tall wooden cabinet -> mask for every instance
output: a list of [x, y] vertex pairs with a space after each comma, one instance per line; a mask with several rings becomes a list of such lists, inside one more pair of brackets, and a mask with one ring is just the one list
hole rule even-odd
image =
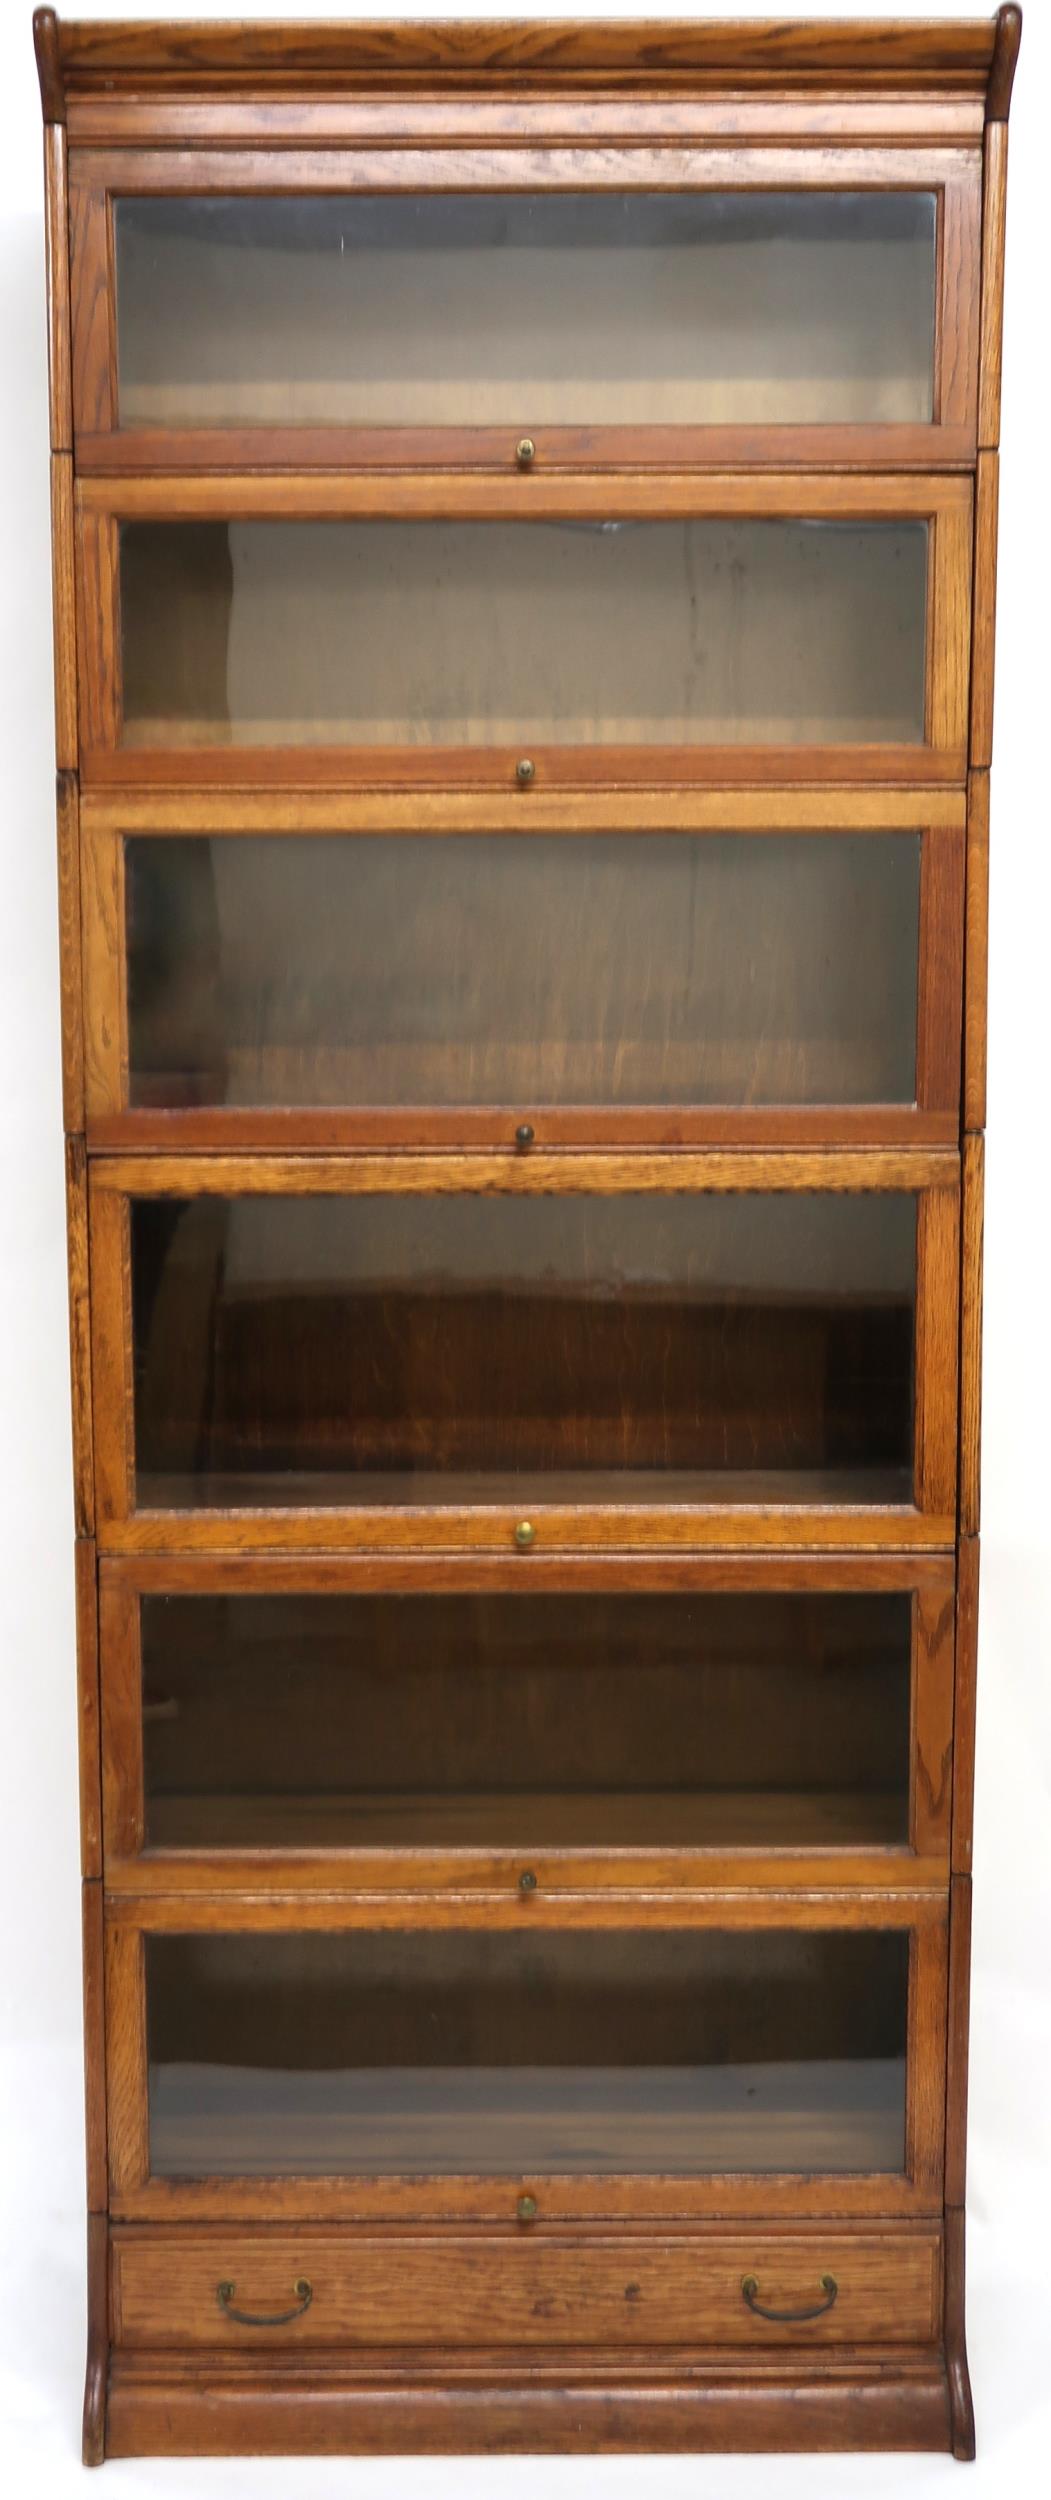
[[974, 2447], [964, 2336], [964, 2137], [976, 1602], [986, 900], [1006, 126], [1020, 15], [963, 24], [127, 26], [34, 20], [45, 126], [59, 838], [79, 1609], [90, 2291], [85, 2455], [356, 2448]]

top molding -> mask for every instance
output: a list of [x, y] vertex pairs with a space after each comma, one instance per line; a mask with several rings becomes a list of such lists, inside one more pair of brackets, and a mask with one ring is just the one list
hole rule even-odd
[[515, 90], [632, 85], [697, 93], [730, 88], [737, 93], [938, 91], [985, 99], [986, 119], [1006, 121], [1021, 34], [1022, 9], [1009, 4], [993, 18], [959, 21], [841, 20], [579, 22], [492, 20], [319, 22], [62, 21], [52, 8], [37, 8], [32, 24], [45, 123], [63, 122], [70, 98], [236, 97], [247, 101], [439, 87], [446, 92], [500, 86]]

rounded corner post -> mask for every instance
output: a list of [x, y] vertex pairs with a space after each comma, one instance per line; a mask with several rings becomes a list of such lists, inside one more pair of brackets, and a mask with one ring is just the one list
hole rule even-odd
[[1016, 0], [1005, 0], [996, 15], [994, 46], [987, 91], [986, 122], [1008, 122], [1012, 93], [1022, 34], [1023, 12]]
[[62, 123], [65, 119], [65, 98], [62, 69], [59, 16], [52, 7], [40, 6], [34, 10], [32, 22], [33, 38], [44, 124]]

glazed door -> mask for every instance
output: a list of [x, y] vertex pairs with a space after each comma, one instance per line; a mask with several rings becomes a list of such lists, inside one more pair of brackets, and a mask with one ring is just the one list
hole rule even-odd
[[84, 479], [77, 489], [84, 668], [81, 731], [85, 782], [337, 782], [355, 785], [519, 790], [524, 812], [534, 791], [727, 781], [770, 780], [961, 781], [965, 768], [972, 487], [964, 478], [741, 477], [706, 474], [658, 480], [418, 478], [393, 487], [348, 475], [277, 480], [228, 477]]
[[934, 2086], [943, 2049], [946, 1938], [942, 1905], [931, 1895], [852, 1906], [849, 1895], [811, 1898], [803, 1924], [791, 1894], [730, 1914], [718, 1900], [690, 1914], [636, 1905], [621, 1926], [586, 1902], [573, 1914], [538, 1895], [528, 1902], [482, 1903], [468, 1924], [415, 1901], [410, 1923], [363, 1924], [325, 1903], [318, 1918], [290, 1905], [248, 1918], [243, 1903], [218, 1925], [213, 1904], [128, 1904], [113, 1915], [106, 1948], [110, 2035], [122, 2069], [111, 2155], [115, 2215], [315, 2212], [322, 2181], [325, 2212], [512, 2218], [523, 2195], [544, 2215], [928, 2212], [940, 2209], [942, 2113]]
[[127, 1547], [202, 1546], [240, 1542], [375, 1546], [479, 1543], [521, 1551], [663, 1542], [948, 1544], [955, 1483], [955, 1388], [939, 1352], [956, 1323], [957, 1158], [919, 1157], [841, 1156], [821, 1165], [792, 1155], [664, 1156], [642, 1175], [636, 1158], [528, 1157], [359, 1159], [352, 1163], [188, 1158], [95, 1163], [91, 1184], [97, 1494], [105, 1542]]
[[501, 1889], [508, 1896], [631, 1884], [676, 1891], [782, 1883], [911, 1885], [945, 1875], [951, 1790], [954, 1586], [950, 1558], [755, 1559], [735, 1573], [723, 1562], [544, 1563], [537, 1555], [524, 1581], [515, 1561], [443, 1565], [302, 1562], [109, 1560], [101, 1566], [106, 1878], [110, 1890], [279, 1890], [293, 1879], [312, 1888]]
[[[72, 191], [75, 418], [81, 467], [324, 461], [330, 465], [651, 466], [762, 459], [935, 466], [973, 454], [981, 162], [978, 148], [702, 146], [703, 103], [594, 105], [606, 145], [582, 145], [579, 118], [541, 98], [503, 108], [479, 97], [444, 111], [444, 136], [459, 127], [462, 144], [393, 150], [281, 152], [282, 192], [273, 190], [274, 160], [246, 152], [77, 154]], [[510, 112], [516, 143], [492, 145]]]
[[962, 799], [914, 794], [787, 791], [697, 795], [667, 806], [667, 822], [643, 799], [435, 802], [252, 798], [85, 800], [80, 817], [88, 858], [85, 957], [95, 1035], [87, 1072], [89, 1127], [98, 1144], [485, 1143], [627, 1143], [744, 1140], [954, 1143], [958, 1121], [964, 829]]

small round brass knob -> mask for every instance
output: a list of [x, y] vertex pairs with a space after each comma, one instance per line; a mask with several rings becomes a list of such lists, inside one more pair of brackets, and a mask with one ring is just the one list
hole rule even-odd
[[514, 1536], [516, 1545], [523, 1550], [527, 1549], [534, 1543], [536, 1533], [535, 1528], [529, 1520], [522, 1520], [515, 1525]]
[[535, 1132], [533, 1126], [527, 1122], [522, 1122], [515, 1130], [515, 1143], [519, 1151], [526, 1152], [534, 1142]]
[[535, 458], [535, 442], [531, 437], [523, 436], [516, 445], [516, 460], [519, 468], [524, 469], [531, 467]]
[[529, 2193], [524, 2193], [517, 2198], [517, 2211], [518, 2219], [524, 2223], [529, 2223], [535, 2220], [537, 2212], [537, 2199]]
[[518, 1880], [520, 1890], [524, 1893], [530, 1893], [536, 1890], [538, 1881], [536, 1874], [532, 1869], [526, 1868], [521, 1871]]
[[520, 786], [527, 787], [532, 783], [535, 777], [535, 765], [531, 759], [523, 758], [516, 763], [516, 780]]

